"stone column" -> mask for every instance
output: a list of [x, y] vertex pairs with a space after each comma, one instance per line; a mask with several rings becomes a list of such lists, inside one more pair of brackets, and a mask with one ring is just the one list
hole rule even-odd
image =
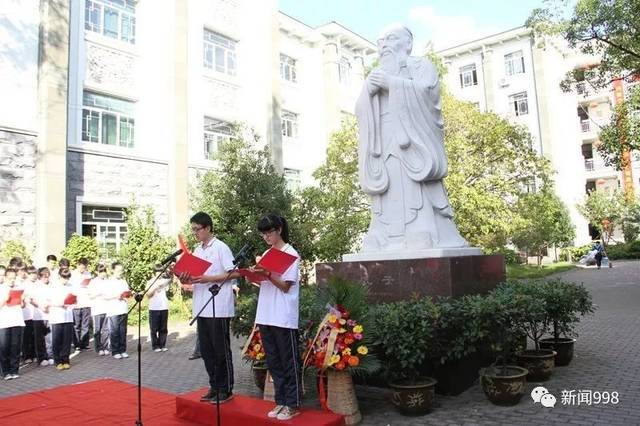
[[66, 189], [67, 115], [68, 94], [69, 28], [70, 15], [69, 2], [65, 0], [41, 0], [41, 6], [38, 69], [38, 106], [39, 116], [38, 120], [39, 134], [37, 146], [36, 169], [36, 249], [34, 260], [37, 264], [42, 264], [49, 253], [59, 254], [64, 247], [66, 240]]

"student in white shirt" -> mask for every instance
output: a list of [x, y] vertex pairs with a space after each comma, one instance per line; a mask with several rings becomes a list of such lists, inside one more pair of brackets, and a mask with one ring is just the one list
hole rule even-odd
[[37, 280], [37, 271], [35, 267], [30, 266], [24, 269], [28, 277], [23, 281], [17, 287], [24, 290], [24, 296], [25, 304], [22, 310], [25, 324], [22, 342], [22, 358], [25, 364], [29, 364], [33, 362], [36, 357], [35, 350], [34, 320], [35, 307], [33, 303], [35, 296], [35, 284]]
[[123, 266], [119, 261], [112, 264], [112, 274], [110, 287], [106, 299], [108, 302], [107, 315], [109, 319], [111, 353], [116, 360], [130, 357], [126, 351], [126, 346], [128, 310], [127, 298], [130, 297], [130, 289], [127, 283], [122, 277], [124, 271]]
[[5, 272], [5, 278], [3, 283], [0, 287], [0, 369], [3, 376], [4, 380], [14, 379], [19, 377], [18, 372], [19, 367], [21, 346], [24, 326], [24, 321], [22, 311], [23, 299], [21, 305], [15, 305], [11, 306], [7, 305], [11, 290], [15, 288], [17, 272], [14, 268], [7, 268]]
[[47, 263], [47, 267], [49, 271], [50, 276], [49, 278], [49, 282], [52, 283], [58, 277], [59, 269], [57, 264], [57, 260], [58, 260], [56, 256], [52, 254], [49, 254], [46, 259]]
[[89, 260], [85, 258], [79, 258], [76, 269], [72, 273], [71, 284], [74, 288], [75, 294], [77, 294], [78, 299], [73, 311], [74, 321], [74, 329], [73, 344], [77, 350], [87, 350], [89, 347], [92, 325], [90, 302], [87, 285], [83, 285], [86, 279], [91, 279], [91, 274], [88, 270]]
[[266, 359], [274, 384], [276, 407], [269, 412], [267, 416], [281, 420], [287, 420], [299, 414], [301, 403], [301, 371], [298, 347], [299, 293], [299, 254], [289, 243], [289, 233], [287, 221], [281, 216], [274, 214], [267, 214], [259, 221], [257, 227], [268, 246], [288, 253], [298, 258], [282, 275], [270, 272], [257, 267], [253, 270], [267, 274], [270, 280], [261, 281], [255, 322], [259, 327], [266, 355]]
[[[179, 278], [182, 283], [193, 284], [193, 316], [197, 315], [201, 308], [207, 304], [197, 320], [198, 337], [200, 345], [200, 351], [209, 378], [210, 390], [201, 397], [201, 401], [215, 403], [217, 399], [222, 403], [230, 400], [233, 396], [232, 392], [234, 380], [229, 328], [231, 319], [235, 314], [233, 290], [233, 280], [225, 280], [227, 272], [234, 269], [233, 254], [227, 245], [214, 236], [212, 218], [204, 212], [198, 212], [190, 220], [191, 228], [199, 243], [193, 251], [193, 255], [211, 262], [209, 269], [201, 277], [192, 277], [187, 274], [181, 274]], [[219, 286], [219, 291], [212, 303], [207, 303], [212, 294], [208, 289], [214, 286]], [[213, 313], [213, 306], [215, 306], [215, 319]]]
[[6, 266], [2, 265], [0, 265], [0, 285], [3, 284], [5, 275], [7, 269]]
[[96, 270], [98, 276], [89, 283], [88, 289], [91, 312], [93, 316], [94, 330], [94, 346], [96, 353], [100, 356], [109, 355], [109, 323], [107, 318], [108, 302], [104, 299], [110, 290], [111, 283], [107, 276], [107, 267], [103, 264], [99, 264]]
[[73, 304], [68, 304], [67, 298], [74, 290], [69, 283], [71, 276], [71, 272], [65, 268], [60, 268], [58, 279], [51, 285], [49, 293], [48, 309], [47, 309], [52, 336], [52, 345], [54, 362], [57, 370], [66, 370], [70, 368], [70, 355], [73, 336]]
[[47, 340], [49, 341], [48, 345], [51, 346], [51, 336], [49, 331], [48, 316], [45, 312], [45, 308], [49, 295], [49, 288], [50, 270], [46, 267], [42, 267], [37, 270], [38, 279], [35, 284], [34, 296], [30, 302], [35, 306], [33, 319], [35, 347], [35, 354], [41, 366], [52, 365], [54, 360], [49, 355], [49, 348], [47, 346]]
[[[173, 275], [170, 271], [165, 271], [147, 292], [147, 296], [149, 300], [149, 322], [150, 328], [152, 349], [156, 352], [167, 351], [166, 345], [166, 341], [168, 333], [167, 325], [168, 321], [169, 303], [166, 293], [171, 283]], [[156, 267], [156, 273], [161, 272], [163, 268], [160, 265]], [[151, 278], [146, 286], [150, 286], [155, 278]]]

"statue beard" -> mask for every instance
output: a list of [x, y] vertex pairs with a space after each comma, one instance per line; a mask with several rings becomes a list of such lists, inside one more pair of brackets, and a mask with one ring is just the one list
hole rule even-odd
[[408, 55], [402, 53], [398, 53], [392, 50], [387, 50], [380, 57], [380, 66], [384, 72], [390, 75], [398, 75], [402, 66], [406, 66], [406, 63]]

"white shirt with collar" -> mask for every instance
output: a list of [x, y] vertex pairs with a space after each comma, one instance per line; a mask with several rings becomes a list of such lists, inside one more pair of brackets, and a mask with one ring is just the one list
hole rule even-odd
[[128, 303], [126, 299], [119, 299], [123, 292], [130, 291], [130, 289], [127, 283], [124, 279], [120, 278], [111, 277], [107, 289], [107, 308], [106, 313], [108, 317], [126, 314], [128, 313]]
[[[255, 322], [257, 324], [268, 325], [291, 329], [298, 329], [299, 313], [299, 267], [300, 257], [298, 253], [290, 244], [287, 244], [280, 250], [297, 257], [296, 261], [279, 277], [281, 280], [294, 282], [286, 293], [281, 290], [273, 284], [270, 280], [261, 281]], [[278, 277], [274, 272], [273, 276]]]
[[[0, 308], [0, 329], [15, 327], [24, 327], [25, 325], [21, 306], [19, 305], [9, 306], [5, 304], [4, 306]], [[19, 290], [15, 287], [10, 287], [6, 284], [2, 284], [0, 287], [0, 299], [6, 301], [9, 297], [11, 290]]]
[[81, 273], [74, 269], [70, 281], [71, 286], [74, 288], [74, 292], [77, 296], [78, 300], [74, 308], [86, 308], [91, 306], [91, 301], [89, 297], [89, 291], [88, 286], [83, 286], [82, 283], [85, 279], [91, 279], [92, 277], [90, 272], [88, 271]]
[[[150, 288], [149, 292], [153, 291], [154, 292], [153, 296], [149, 297], [148, 309], [154, 311], [165, 310], [169, 310], [169, 302], [166, 294], [167, 290], [171, 283], [171, 279], [167, 278], [161, 278], [154, 283], [152, 288]], [[152, 278], [147, 284], [148, 287], [153, 280]]]
[[[203, 275], [215, 275], [222, 274], [234, 269], [233, 259], [233, 255], [229, 247], [223, 242], [214, 237], [206, 245], [200, 244], [193, 250], [193, 255], [200, 258], [211, 262], [211, 265]], [[220, 291], [214, 299], [215, 305], [215, 314], [216, 318], [229, 318], [235, 315], [234, 297], [232, 287], [236, 280], [229, 280], [224, 283], [217, 283], [214, 285], [221, 285]], [[194, 317], [207, 302], [212, 295], [208, 290], [212, 283], [193, 284], [193, 300], [192, 311]], [[206, 318], [213, 318], [212, 305], [210, 302], [203, 311], [200, 316]]]

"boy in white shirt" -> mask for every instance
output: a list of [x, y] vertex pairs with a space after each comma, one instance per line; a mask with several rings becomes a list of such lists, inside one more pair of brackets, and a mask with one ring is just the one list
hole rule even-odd
[[3, 283], [0, 287], [0, 367], [4, 380], [11, 380], [19, 377], [18, 373], [24, 323], [22, 311], [22, 305], [24, 305], [24, 299], [21, 300], [21, 304], [15, 305], [8, 305], [8, 300], [10, 296], [10, 291], [15, 289], [17, 271], [12, 268], [7, 268], [5, 274], [5, 278]]
[[91, 279], [91, 274], [88, 270], [89, 261], [85, 258], [79, 258], [76, 269], [72, 273], [71, 284], [78, 299], [73, 311], [74, 321], [74, 331], [73, 344], [77, 350], [85, 350], [89, 349], [89, 344], [92, 326], [91, 321], [91, 312], [90, 303], [86, 281]]
[[[147, 296], [149, 299], [149, 320], [152, 348], [156, 352], [167, 351], [166, 345], [166, 341], [168, 333], [167, 326], [168, 321], [169, 303], [166, 293], [171, 283], [173, 274], [166, 270], [147, 292]], [[162, 271], [162, 266], [156, 266], [156, 272]], [[147, 286], [151, 285], [153, 278], [147, 283]]]
[[69, 283], [71, 276], [71, 272], [65, 268], [59, 269], [59, 276], [55, 283], [51, 285], [49, 293], [48, 309], [47, 310], [52, 336], [52, 345], [54, 362], [57, 370], [65, 370], [70, 368], [70, 355], [73, 336], [73, 309], [74, 305], [70, 303], [69, 295], [73, 295], [73, 289]]
[[37, 270], [38, 279], [34, 286], [34, 293], [31, 302], [34, 306], [33, 324], [34, 330], [35, 355], [41, 366], [53, 364], [53, 359], [49, 356], [49, 352], [47, 348], [47, 336], [50, 344], [50, 334], [48, 328], [48, 316], [44, 311], [49, 295], [49, 290], [48, 285], [50, 277], [50, 272], [48, 268], [44, 267]]
[[129, 287], [126, 281], [122, 278], [123, 272], [123, 265], [119, 262], [114, 262], [112, 265], [113, 274], [111, 280], [110, 286], [106, 300], [109, 302], [107, 310], [107, 315], [109, 319], [111, 353], [115, 359], [129, 358], [129, 356], [126, 351], [126, 347], [128, 307], [127, 298], [131, 295]]
[[97, 277], [92, 280], [88, 287], [91, 310], [93, 316], [94, 330], [94, 347], [99, 356], [104, 356], [109, 354], [109, 324], [107, 316], [108, 307], [108, 303], [105, 299], [106, 295], [109, 294], [111, 283], [107, 276], [107, 267], [100, 263], [97, 268]]
[[30, 266], [25, 269], [27, 276], [17, 287], [24, 290], [24, 296], [25, 304], [22, 310], [25, 324], [22, 342], [22, 358], [25, 364], [31, 364], [36, 357], [35, 350], [34, 323], [33, 323], [35, 307], [33, 303], [35, 296], [35, 284], [37, 280], [37, 271], [35, 267]]

